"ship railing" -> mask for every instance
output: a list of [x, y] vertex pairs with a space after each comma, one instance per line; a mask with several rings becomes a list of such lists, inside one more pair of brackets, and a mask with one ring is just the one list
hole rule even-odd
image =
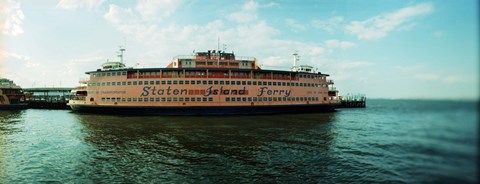
[[334, 84], [334, 81], [332, 80], [327, 80], [327, 83], [330, 84]]
[[330, 86], [329, 91], [337, 91], [336, 87], [331, 87]]

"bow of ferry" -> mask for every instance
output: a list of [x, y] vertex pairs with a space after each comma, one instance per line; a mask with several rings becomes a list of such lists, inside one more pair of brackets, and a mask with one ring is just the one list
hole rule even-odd
[[123, 54], [126, 49], [121, 48], [119, 52], [119, 61], [105, 62], [99, 70], [86, 72], [88, 79], [80, 80], [80, 86], [72, 91], [72, 99], [68, 104], [74, 111], [96, 113], [142, 115], [208, 115], [253, 114], [304, 113], [332, 111], [340, 104], [337, 91], [333, 86], [333, 80], [328, 80], [329, 75], [314, 70], [312, 66], [304, 65], [296, 65], [299, 60], [298, 54], [294, 54], [294, 64], [289, 71], [275, 70], [263, 70], [257, 64], [256, 58], [235, 56], [233, 52], [218, 51], [196, 52], [188, 56], [176, 56], [166, 68], [138, 68], [126, 67], [123, 60]]

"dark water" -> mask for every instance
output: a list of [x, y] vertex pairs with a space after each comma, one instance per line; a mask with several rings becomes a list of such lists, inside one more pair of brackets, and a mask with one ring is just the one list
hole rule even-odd
[[15, 112], [0, 111], [0, 183], [41, 183], [45, 182], [74, 183], [166, 183], [266, 183], [278, 182], [285, 183], [337, 183], [341, 182], [436, 183], [477, 183], [477, 107], [475, 102], [386, 100], [369, 100], [365, 109], [342, 109], [333, 113], [261, 116], [195, 117], [139, 117], [78, 114], [60, 110], [27, 110]]

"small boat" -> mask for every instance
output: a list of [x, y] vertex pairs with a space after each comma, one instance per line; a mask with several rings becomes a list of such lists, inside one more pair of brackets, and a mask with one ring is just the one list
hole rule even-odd
[[28, 105], [25, 101], [25, 95], [23, 92], [21, 87], [17, 85], [12, 81], [8, 79], [4, 78], [0, 78], [0, 110], [18, 110], [27, 109]]

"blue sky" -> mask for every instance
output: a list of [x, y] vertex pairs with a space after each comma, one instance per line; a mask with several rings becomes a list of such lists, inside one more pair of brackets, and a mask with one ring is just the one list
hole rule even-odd
[[286, 70], [293, 64], [292, 54], [297, 50], [301, 56], [300, 64], [312, 65], [323, 73], [330, 74], [341, 94], [361, 93], [374, 98], [479, 99], [478, 4], [475, 0], [455, 1], [409, 1], [307, 0], [303, 1], [289, 0], [272, 1], [268, 0], [226, 1], [194, 0], [187, 1], [165, 0], [142, 0], [138, 1], [116, 0], [52, 0], [30, 1], [7, 0], [0, 2], [0, 28], [2, 32], [0, 42], [0, 76], [11, 79], [23, 87], [77, 86], [79, 78], [86, 78], [85, 71], [95, 70], [108, 59], [115, 59], [118, 46], [126, 45], [126, 65], [140, 67], [165, 67], [176, 55], [186, 55], [194, 51], [203, 51], [217, 48], [217, 40], [226, 45], [226, 51], [234, 51], [237, 55], [257, 57], [263, 68]]

